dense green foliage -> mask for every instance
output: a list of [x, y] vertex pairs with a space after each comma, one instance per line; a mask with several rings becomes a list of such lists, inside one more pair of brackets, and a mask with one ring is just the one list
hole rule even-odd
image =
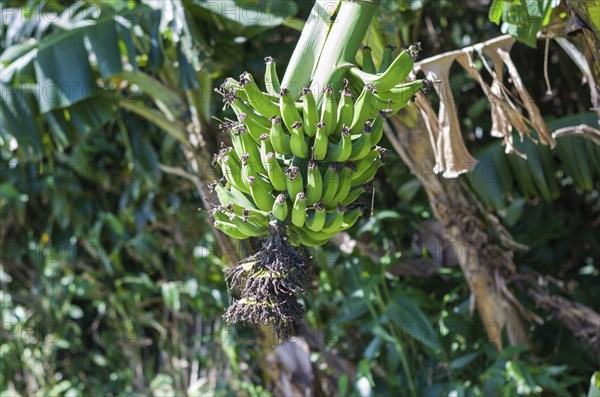
[[[210, 116], [229, 117], [211, 91], [226, 77], [247, 71], [262, 78], [264, 56], [274, 56], [282, 73], [312, 4], [263, 1], [258, 8], [246, 2], [142, 2], [126, 1], [40, 2], [31, 0], [2, 4], [0, 138], [0, 299], [2, 303], [0, 345], [0, 394], [5, 395], [186, 395], [269, 395], [274, 381], [262, 364], [272, 341], [263, 343], [254, 329], [226, 327], [220, 318], [229, 301], [222, 270], [229, 265], [218, 246], [195, 182], [164, 171], [178, 166], [205, 182], [213, 178], [210, 160], [191, 162], [189, 153], [215, 153], [224, 137]], [[532, 345], [509, 347], [499, 354], [470, 308], [470, 292], [451, 252], [441, 239], [423, 188], [397, 156], [391, 153], [375, 182], [374, 213], [349, 231], [376, 255], [346, 254], [333, 244], [308, 251], [315, 273], [314, 287], [304, 298], [308, 325], [316, 330], [311, 358], [325, 394], [356, 395], [431, 395], [493, 395], [538, 394], [568, 396], [588, 394], [590, 377], [598, 366], [599, 356], [551, 318], [543, 325], [532, 325]], [[456, 182], [469, 186], [484, 206], [495, 211], [517, 241], [531, 245], [531, 252], [518, 252], [515, 261], [520, 270], [534, 269], [562, 280], [569, 298], [600, 311], [598, 247], [600, 151], [583, 138], [561, 138], [555, 152], [525, 142], [527, 152], [550, 163], [545, 179], [555, 188], [546, 195], [523, 173], [510, 180], [510, 189], [466, 175]], [[468, 6], [446, 1], [389, 1], [384, 1], [373, 26], [380, 40], [398, 46], [421, 40], [425, 58], [499, 35], [488, 6]], [[526, 84], [552, 128], [594, 121], [587, 91], [568, 56], [552, 43], [549, 71], [554, 94], [544, 97], [544, 50], [517, 44], [512, 54]], [[488, 132], [491, 121], [480, 89], [458, 70], [452, 81], [469, 147], [483, 163], [491, 156], [508, 158]], [[346, 372], [332, 366], [331, 354], [345, 364]], [[205, 148], [192, 144], [200, 136], [205, 140]]]

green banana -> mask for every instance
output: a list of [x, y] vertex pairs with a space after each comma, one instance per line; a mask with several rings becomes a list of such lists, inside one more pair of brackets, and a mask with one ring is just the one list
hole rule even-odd
[[252, 162], [252, 165], [256, 168], [257, 172], [266, 174], [266, 171], [263, 166], [260, 160], [261, 159], [259, 147], [246, 130], [242, 128], [239, 130], [239, 134], [241, 145], [241, 149], [245, 152], [240, 156], [240, 160], [244, 154], [248, 154]]
[[232, 221], [229, 216], [225, 214], [225, 211], [224, 211], [222, 206], [217, 206], [209, 211], [209, 213], [215, 221], [216, 220], [226, 222], [232, 222]]
[[[299, 228], [294, 227], [294, 229], [300, 229], [303, 236], [305, 236], [309, 239], [315, 241], [327, 241], [334, 236], [339, 233], [340, 229], [333, 231], [325, 231], [322, 229], [318, 231], [313, 231], [307, 227]], [[342, 220], [343, 222], [343, 215]], [[326, 216], [327, 218], [327, 213]]]
[[[334, 163], [329, 165], [329, 166], [323, 177], [323, 191], [321, 201], [327, 206], [331, 205], [336, 194], [338, 189], [339, 183], [339, 171], [338, 164]], [[335, 205], [336, 203], [332, 203]]]
[[354, 161], [359, 160], [366, 156], [369, 152], [371, 148], [371, 127], [374, 120], [370, 119], [365, 124], [362, 130], [362, 134], [357, 139], [352, 142], [352, 148], [350, 156], [347, 160]]
[[280, 191], [285, 191], [287, 187], [286, 183], [286, 179], [282, 169], [278, 161], [273, 152], [268, 152], [266, 158], [267, 156], [267, 173], [270, 180], [275, 190]]
[[351, 187], [353, 187], [365, 184], [371, 181], [374, 177], [379, 167], [381, 167], [383, 164], [382, 160], [378, 159], [371, 164], [369, 168], [358, 177], [351, 181]]
[[320, 246], [325, 244], [328, 242], [328, 238], [323, 239], [319, 240], [315, 239], [308, 235], [307, 231], [310, 230], [304, 228], [298, 227], [293, 226], [295, 225], [291, 225], [287, 227], [286, 233], [291, 237], [292, 241], [296, 241], [300, 244], [307, 247]]
[[241, 162], [242, 160], [241, 172], [241, 176], [243, 181], [247, 182], [247, 178], [250, 176], [259, 177], [259, 172], [256, 165], [255, 165], [253, 161], [249, 160], [250, 156], [247, 152], [246, 154], [242, 155]]
[[357, 179], [368, 169], [372, 166], [374, 161], [380, 158], [385, 154], [386, 150], [376, 145], [365, 157], [358, 161], [355, 165], [356, 170], [353, 174], [352, 179], [353, 181]]
[[286, 177], [286, 189], [290, 198], [291, 199], [297, 196], [297, 194], [304, 191], [304, 186], [302, 176], [300, 170], [297, 166], [291, 166], [285, 171]]
[[235, 154], [238, 159], [245, 153], [242, 147], [241, 139], [240, 136], [241, 132], [240, 130], [244, 129], [245, 131], [245, 127], [241, 125], [237, 126], [231, 130], [230, 136], [231, 138], [232, 144]]
[[340, 203], [344, 200], [350, 191], [351, 187], [352, 179], [352, 175], [353, 171], [349, 165], [347, 165], [339, 172], [339, 182], [337, 191], [335, 195], [330, 202], [327, 209], [332, 209], [336, 207]]
[[[221, 199], [222, 195], [218, 193], [221, 202], [227, 203], [225, 207], [222, 206], [218, 207], [219, 213], [213, 213], [213, 217], [217, 220], [235, 224], [242, 222], [246, 223], [250, 226], [259, 231], [264, 231], [268, 230], [269, 222], [269, 217], [267, 212], [255, 209], [253, 204], [246, 207], [234, 201], [225, 201], [230, 199], [224, 196], [222, 201]], [[256, 234], [254, 232], [247, 230], [244, 226], [240, 230], [248, 236]], [[235, 195], [242, 194], [236, 191]], [[225, 215], [226, 211], [228, 215]]]
[[340, 102], [338, 104], [337, 114], [337, 118], [338, 122], [336, 127], [336, 131], [341, 131], [343, 127], [347, 125], [351, 125], [353, 119], [354, 111], [354, 103], [350, 89], [348, 87], [349, 82], [348, 79], [344, 78], [344, 89], [342, 89]]
[[362, 70], [368, 73], [375, 73], [376, 71], [372, 56], [372, 51], [370, 47], [368, 46], [364, 46], [362, 50], [362, 56], [363, 60], [362, 65]]
[[223, 174], [225, 178], [231, 185], [244, 193], [250, 193], [250, 191], [241, 178], [242, 173], [242, 169], [240, 165], [234, 161], [232, 159], [230, 156], [223, 156], [221, 162], [221, 169]]
[[272, 186], [259, 177], [249, 176], [246, 180], [251, 192], [251, 195], [256, 205], [260, 210], [265, 211], [271, 211], [275, 199], [271, 193]]
[[229, 156], [233, 162], [237, 164], [239, 166], [241, 165], [241, 161], [235, 150], [231, 147], [226, 147], [220, 150], [224, 151], [223, 152], [223, 154]]
[[280, 92], [280, 104], [281, 116], [286, 127], [290, 132], [292, 129], [292, 125], [298, 121], [302, 119], [298, 110], [296, 107], [295, 102], [292, 98], [287, 88], [282, 88]]
[[271, 118], [272, 123], [270, 131], [270, 137], [271, 143], [275, 152], [284, 155], [288, 155], [292, 153], [291, 151], [290, 142], [291, 137], [285, 133], [282, 127], [281, 118], [277, 116]]
[[336, 162], [343, 162], [347, 161], [350, 156], [352, 152], [352, 148], [351, 131], [345, 124], [341, 131], [340, 138], [338, 143], [328, 143], [328, 148], [326, 158], [326, 160]]
[[265, 235], [269, 232], [267, 228], [257, 226], [248, 222], [243, 222], [240, 218], [236, 216], [233, 223], [243, 234], [252, 237], [257, 237]]
[[275, 200], [272, 211], [275, 218], [281, 221], [285, 221], [287, 217], [288, 213], [288, 207], [285, 195], [283, 194], [279, 194]]
[[323, 227], [325, 223], [326, 219], [326, 211], [325, 207], [320, 203], [316, 203], [311, 210], [307, 210], [307, 217], [305, 222], [305, 226], [309, 229], [316, 232], [320, 231]]
[[300, 192], [295, 196], [294, 203], [292, 209], [292, 216], [291, 218], [292, 224], [301, 228], [303, 227], [306, 219], [306, 213], [307, 201], [306, 196], [304, 192]]
[[360, 131], [368, 120], [374, 118], [378, 111], [378, 110], [373, 104], [374, 100], [373, 99], [374, 95], [377, 91], [372, 84], [366, 84], [355, 102], [353, 119], [350, 128], [353, 131]]
[[359, 198], [366, 190], [363, 186], [357, 186], [352, 188], [348, 194], [340, 203], [343, 206], [347, 206], [351, 204]]
[[315, 99], [311, 89], [307, 87], [303, 89], [301, 93], [302, 97], [303, 120], [304, 122], [304, 133], [310, 137], [314, 137], [316, 133], [316, 125], [319, 121], [319, 116], [317, 107]]
[[[388, 45], [384, 47], [382, 58], [379, 69], [378, 68], [378, 73], [384, 73], [387, 68], [391, 65], [393, 57], [393, 52], [396, 48], [397, 47], [390, 45]], [[369, 72], [367, 71], [365, 70], [365, 72]]]
[[236, 239], [242, 240], [250, 237], [241, 232], [233, 223], [216, 220], [213, 223], [213, 227], [221, 231], [227, 235]]
[[335, 131], [337, 124], [337, 106], [336, 97], [332, 85], [327, 85], [323, 91], [324, 94], [322, 99], [321, 112], [321, 120], [324, 124], [324, 130], [327, 136], [331, 135]]
[[261, 135], [269, 131], [268, 129], [252, 120], [246, 113], [241, 113], [238, 117], [239, 120], [243, 122], [247, 130], [250, 134], [253, 139], [257, 142], [259, 141]]
[[226, 210], [224, 206], [219, 206], [213, 209], [212, 209], [210, 213], [212, 214], [213, 219], [226, 222], [234, 223], [234, 222], [236, 215], [232, 212], [228, 210]]
[[[257, 113], [249, 106], [241, 100], [236, 100], [231, 103], [231, 106], [237, 116], [239, 121], [243, 122], [246, 126], [257, 127], [253, 128], [259, 135], [264, 132], [268, 132], [269, 127], [270, 127], [268, 119]], [[263, 130], [263, 132], [259, 131]]]
[[266, 169], [266, 164], [268, 163], [267, 154], [274, 151], [271, 142], [269, 134], [262, 134], [260, 138], [260, 155], [263, 165]]
[[359, 218], [363, 215], [364, 211], [362, 208], [354, 208], [354, 209], [346, 211], [344, 214], [344, 220], [341, 227], [341, 230], [346, 230], [353, 226]]
[[263, 225], [259, 225], [232, 212], [228, 212], [229, 222], [233, 223], [243, 234], [252, 237], [256, 237], [267, 234], [268, 229]]
[[338, 205], [335, 210], [327, 214], [325, 223], [321, 231], [327, 233], [338, 233], [340, 229], [344, 219], [344, 215], [345, 209], [342, 205]]
[[264, 227], [268, 227], [270, 219], [267, 212], [256, 209], [252, 209], [246, 208], [238, 204], [233, 202], [229, 202], [224, 207], [230, 212], [234, 213], [239, 216], [245, 221], [251, 220], [250, 221], [255, 224]]
[[316, 203], [320, 200], [322, 195], [323, 185], [322, 176], [319, 170], [317, 162], [313, 161], [309, 161], [308, 167], [306, 189], [307, 204], [310, 206]]
[[407, 78], [412, 70], [414, 65], [414, 60], [408, 51], [403, 50], [382, 74], [376, 74], [368, 73], [361, 70], [357, 67], [352, 67], [349, 72], [366, 84], [373, 84], [376, 89], [382, 91], [386, 91], [390, 89]]
[[293, 155], [300, 158], [304, 158], [308, 157], [308, 145], [304, 137], [303, 125], [301, 121], [297, 121], [292, 124], [290, 143], [290, 147]]
[[277, 115], [279, 115], [279, 106], [271, 101], [269, 96], [261, 91], [254, 80], [251, 74], [245, 71], [240, 77], [240, 85], [247, 95], [248, 101], [250, 104], [258, 113], [267, 118]]
[[241, 216], [229, 209], [229, 205], [227, 208], [220, 206], [212, 210], [212, 215], [215, 220], [228, 223], [231, 223], [236, 226], [241, 233], [247, 236], [254, 237], [262, 235], [266, 233], [268, 223], [256, 223], [248, 219], [248, 217]]
[[220, 203], [224, 205], [231, 203], [234, 203], [243, 207], [250, 209], [257, 210], [256, 204], [251, 201], [247, 196], [237, 189], [233, 187], [228, 189], [218, 183], [214, 188], [215, 193], [216, 193]]
[[416, 93], [423, 89], [424, 85], [427, 80], [417, 80], [398, 85], [388, 91], [382, 92], [378, 91], [373, 94], [372, 101], [372, 105], [381, 109], [381, 108], [387, 104], [391, 113], [396, 113], [408, 104]]
[[371, 132], [370, 143], [372, 147], [378, 144], [383, 136], [383, 128], [384, 118], [388, 117], [384, 108], [380, 113], [373, 123], [371, 128]]
[[276, 68], [276, 64], [275, 60], [271, 57], [266, 57], [264, 60], [266, 65], [265, 78], [265, 86], [269, 95], [273, 96], [277, 96], [280, 91], [280, 82], [277, 73]]
[[312, 147], [313, 152], [312, 156], [314, 160], [323, 160], [326, 158], [328, 146], [329, 144], [328, 137], [325, 124], [322, 120], [316, 126], [316, 135], [314, 139], [313, 148]]

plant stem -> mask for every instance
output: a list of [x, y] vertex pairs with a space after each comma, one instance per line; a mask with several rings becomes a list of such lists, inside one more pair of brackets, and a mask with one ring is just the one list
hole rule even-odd
[[281, 86], [289, 89], [292, 97], [296, 99], [302, 88], [306, 87], [310, 82], [312, 73], [316, 67], [332, 25], [331, 18], [339, 7], [339, 1], [336, 3], [328, 2], [324, 0], [317, 0], [314, 5], [308, 18], [305, 24], [300, 37], [289, 62], [284, 76], [281, 82]]
[[338, 91], [341, 87], [341, 83], [345, 70], [339, 67], [342, 65], [355, 62], [355, 56], [368, 29], [378, 5], [373, 1], [363, 1], [357, 2], [343, 1], [321, 52], [317, 67], [313, 75], [311, 86], [318, 104], [321, 98], [323, 88], [329, 83]]

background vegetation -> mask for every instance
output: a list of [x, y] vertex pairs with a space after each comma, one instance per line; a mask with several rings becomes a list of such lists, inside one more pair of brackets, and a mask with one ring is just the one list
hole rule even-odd
[[[269, 336], [252, 329], [226, 327], [220, 318], [229, 301], [222, 272], [236, 252], [223, 252], [204, 209], [205, 182], [214, 179], [209, 159], [224, 138], [212, 116], [231, 118], [211, 92], [227, 77], [250, 71], [258, 80], [264, 72], [264, 56], [275, 56], [282, 76], [312, 2], [240, 1], [28, 1], [2, 3], [0, 173], [0, 274], [2, 311], [0, 391], [3, 395], [280, 395], [286, 390], [317, 395], [586, 395], [600, 359], [599, 345], [591, 346], [542, 309], [528, 304], [545, 322], [528, 324], [530, 343], [497, 350], [472, 308], [470, 292], [450, 245], [445, 242], [422, 185], [396, 154], [390, 154], [375, 183], [373, 213], [349, 232], [360, 245], [352, 251], [332, 243], [310, 252], [316, 281], [304, 301], [308, 313], [297, 340], [275, 349]], [[532, 188], [533, 180], [515, 178], [509, 190], [498, 192], [491, 182], [464, 175], [457, 182], [473, 193], [470, 199], [496, 214], [517, 242], [528, 244], [531, 250], [517, 252], [514, 261], [520, 272], [536, 271], [558, 281], [547, 288], [596, 312], [600, 309], [599, 181], [600, 151], [588, 139], [565, 136], [554, 151], [525, 142], [527, 153], [535, 153], [553, 166], [549, 181], [557, 188], [549, 196]], [[570, 57], [552, 40], [547, 63], [551, 92], [542, 77], [545, 64], [544, 42], [534, 40], [547, 12], [554, 21], [566, 20], [567, 8], [539, 0], [540, 16], [521, 21], [505, 9], [505, 29], [523, 39], [510, 53], [526, 85], [552, 130], [563, 126], [597, 122], [588, 90]], [[398, 47], [421, 40], [425, 58], [501, 35], [499, 21], [486, 2], [384, 1], [373, 24], [373, 36]], [[505, 155], [497, 139], [490, 138], [489, 104], [465, 72], [455, 68], [451, 80], [468, 148], [483, 162]], [[582, 49], [587, 43], [576, 36], [570, 39]]]

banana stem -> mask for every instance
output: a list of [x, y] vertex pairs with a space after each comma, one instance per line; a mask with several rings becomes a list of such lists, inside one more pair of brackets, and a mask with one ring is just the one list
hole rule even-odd
[[311, 75], [316, 68], [326, 40], [332, 26], [332, 22], [331, 18], [335, 13], [339, 7], [340, 0], [334, 2], [326, 0], [317, 0], [314, 5], [302, 31], [301, 35], [288, 64], [285, 74], [281, 82], [281, 86], [288, 89], [292, 98], [296, 99], [302, 89], [308, 85], [311, 79]]
[[361, 43], [370, 25], [378, 4], [374, 1], [343, 1], [323, 47], [312, 81], [311, 88], [318, 104], [321, 99], [324, 87], [328, 84], [332, 85], [336, 91], [341, 89], [341, 82], [346, 70], [340, 66], [355, 63], [355, 57]]

